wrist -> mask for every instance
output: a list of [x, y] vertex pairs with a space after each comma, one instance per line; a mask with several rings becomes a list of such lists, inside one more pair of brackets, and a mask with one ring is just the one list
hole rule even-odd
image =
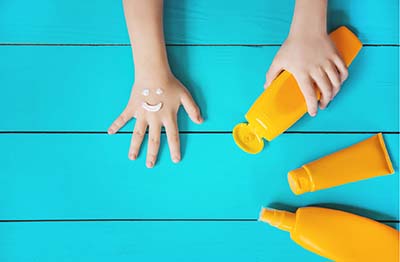
[[327, 0], [319, 0], [315, 1], [305, 0], [296, 0], [295, 8], [291, 26], [289, 36], [323, 36], [327, 34], [327, 28], [326, 30], [327, 20]]
[[135, 81], [158, 82], [169, 79], [172, 74], [169, 65], [167, 57], [158, 57], [154, 56], [142, 57], [144, 56], [138, 57], [134, 57], [134, 67]]

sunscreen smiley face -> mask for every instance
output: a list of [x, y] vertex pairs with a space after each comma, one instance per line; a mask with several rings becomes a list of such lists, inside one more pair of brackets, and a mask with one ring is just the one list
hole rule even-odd
[[[142, 101], [142, 106], [146, 111], [151, 112], [157, 112], [161, 110], [163, 104], [161, 101], [158, 103], [153, 105], [145, 101], [143, 103]], [[150, 90], [146, 88], [146, 89], [143, 90], [142, 93], [143, 96], [148, 97], [150, 94]], [[156, 88], [158, 89], [154, 92], [158, 95], [159, 95], [163, 94], [163, 89], [159, 88]]]

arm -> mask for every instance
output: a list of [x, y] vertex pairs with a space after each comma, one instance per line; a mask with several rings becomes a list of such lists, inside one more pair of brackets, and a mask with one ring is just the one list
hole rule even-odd
[[164, 39], [162, 19], [163, 0], [123, 0], [124, 10], [131, 43], [135, 67], [135, 81], [128, 104], [121, 114], [109, 128], [108, 133], [113, 135], [132, 118], [136, 118], [135, 124], [128, 156], [132, 161], [137, 158], [147, 127], [149, 128], [149, 134], [146, 166], [150, 168], [154, 166], [157, 158], [160, 142], [161, 127], [165, 126], [172, 162], [179, 162], [181, 158], [179, 136], [177, 121], [177, 113], [181, 103], [195, 124], [203, 121], [198, 107], [188, 91], [172, 74], [168, 62]]
[[310, 1], [308, 0], [296, 0], [296, 4], [289, 35], [274, 59], [267, 74], [265, 88], [271, 83], [282, 70], [286, 70], [292, 73], [298, 83], [306, 101], [309, 114], [314, 117], [317, 113], [318, 101], [313, 86], [315, 82], [321, 92], [320, 109], [325, 109], [330, 101], [334, 98], [339, 91], [341, 85], [348, 76], [347, 68], [329, 37], [326, 30], [327, 18], [327, 0]]

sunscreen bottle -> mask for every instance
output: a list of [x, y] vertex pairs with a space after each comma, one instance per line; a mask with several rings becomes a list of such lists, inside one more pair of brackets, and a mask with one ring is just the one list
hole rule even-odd
[[[236, 143], [241, 149], [248, 153], [255, 154], [260, 152], [264, 146], [263, 138], [270, 141], [285, 131], [303, 116], [307, 111], [306, 103], [294, 77], [288, 71], [283, 71], [271, 84], [254, 103], [245, 116], [248, 122], [239, 124], [233, 129], [233, 136]], [[347, 27], [341, 26], [329, 35], [347, 66], [349, 66], [360, 50], [363, 44], [358, 39]]]
[[306, 164], [299, 168], [288, 172], [288, 180], [290, 187], [294, 194], [298, 195], [307, 192], [311, 192], [365, 179], [383, 175], [394, 174], [394, 170], [387, 150], [385, 144], [382, 134], [380, 133], [363, 141], [317, 160]]
[[296, 213], [271, 209], [262, 209], [259, 220], [270, 224], [275, 227], [290, 232], [291, 239], [304, 248], [312, 252], [331, 260], [341, 262], [357, 262], [361, 261], [366, 262], [370, 261], [374, 262], [378, 261], [393, 262], [399, 261], [399, 231], [388, 226], [367, 218], [337, 210], [315, 207], [306, 207], [297, 209]]

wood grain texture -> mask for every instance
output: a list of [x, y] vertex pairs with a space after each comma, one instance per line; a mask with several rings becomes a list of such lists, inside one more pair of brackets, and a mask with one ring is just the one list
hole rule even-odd
[[[133, 67], [129, 47], [4, 47], [0, 48], [0, 66], [1, 82], [0, 110], [2, 117], [0, 124], [0, 131], [104, 131], [124, 107], [128, 99], [133, 79]], [[192, 92], [198, 103], [206, 119], [204, 125], [197, 125], [190, 122], [185, 113], [181, 112], [179, 119], [181, 131], [229, 131], [239, 122], [244, 121], [244, 116], [253, 102], [262, 93], [265, 73], [278, 47], [169, 47], [169, 54], [173, 70]], [[399, 47], [364, 47], [350, 68], [350, 75], [341, 92], [325, 111], [321, 112], [316, 119], [306, 116], [289, 130], [296, 131], [399, 131], [399, 92], [398, 65]], [[134, 129], [132, 123], [122, 130], [128, 131]]]
[[[166, 39], [168, 43], [213, 44], [279, 44], [285, 39], [290, 25], [294, 4], [293, 0], [278, 1], [270, 0], [251, 0], [244, 2], [240, 0], [227, 1], [223, 0], [195, 1], [183, 0], [165, 0], [165, 23]], [[18, 1], [2, 1], [0, 8], [0, 42], [5, 43], [125, 43], [129, 42], [124, 20], [121, 1], [107, 0], [78, 1], [80, 0], [61, 1], [43, 0], [33, 1], [20, 0]], [[397, 0], [385, 0], [378, 3], [374, 0], [336, 0], [330, 1], [329, 14], [329, 30], [344, 24], [353, 28], [358, 34], [362, 42], [368, 44], [399, 44], [398, 10], [400, 5]]]
[[[372, 135], [346, 135], [284, 134], [268, 145], [260, 155], [248, 155], [237, 149], [230, 134], [208, 134], [182, 135], [183, 161], [178, 165], [171, 163], [163, 135], [160, 160], [153, 170], [146, 169], [144, 161], [145, 155], [143, 151], [138, 160], [132, 163], [127, 157], [130, 135], [58, 135], [0, 135], [0, 154], [2, 162], [0, 166], [0, 219], [69, 219], [92, 218], [216, 218], [253, 219], [257, 218], [260, 207], [264, 205], [286, 205], [297, 207], [313, 204], [339, 208], [377, 219], [398, 219], [399, 207], [399, 193], [398, 174], [368, 180], [300, 196], [296, 196], [291, 193], [287, 181], [287, 172], [303, 164], [367, 138]], [[399, 135], [384, 135], [395, 169], [398, 170], [399, 158]]]

